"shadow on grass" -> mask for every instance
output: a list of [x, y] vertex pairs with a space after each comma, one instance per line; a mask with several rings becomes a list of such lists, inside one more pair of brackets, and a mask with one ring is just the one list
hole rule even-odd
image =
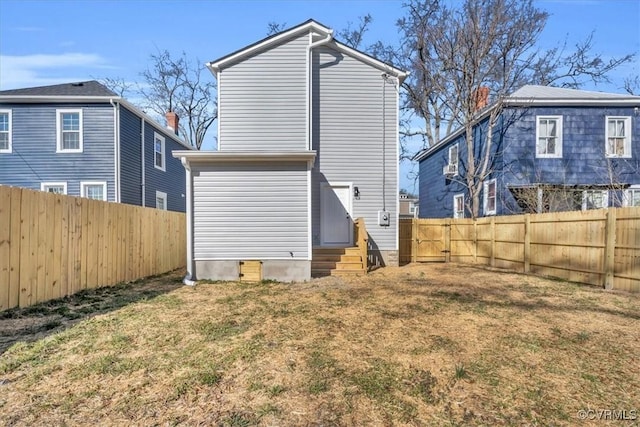
[[172, 291], [182, 286], [183, 270], [176, 271], [131, 282], [96, 289], [84, 290], [73, 295], [23, 308], [15, 308], [0, 312], [0, 354], [2, 354], [15, 343], [23, 341], [28, 342], [37, 340], [66, 329], [81, 321], [93, 316], [113, 311], [136, 302], [153, 299], [158, 296]]

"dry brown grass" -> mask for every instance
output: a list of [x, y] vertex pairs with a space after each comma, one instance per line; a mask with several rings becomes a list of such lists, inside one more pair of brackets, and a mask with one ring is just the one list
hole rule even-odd
[[[122, 307], [67, 324], [61, 319], [56, 331], [30, 343], [18, 342], [0, 356], [0, 408], [2, 424], [19, 425], [295, 425], [598, 425], [601, 421], [581, 421], [577, 414], [580, 409], [626, 410], [627, 419], [640, 409], [640, 296], [610, 292], [587, 286], [454, 264], [432, 264], [383, 269], [359, 279], [324, 278], [301, 284], [253, 284], [223, 283], [201, 284], [194, 288], [177, 286], [181, 277], [177, 273], [146, 282], [147, 298], [137, 298]], [[29, 322], [24, 313], [14, 312], [0, 321], [0, 330], [11, 330], [11, 322]], [[41, 312], [36, 320], [51, 314]]]

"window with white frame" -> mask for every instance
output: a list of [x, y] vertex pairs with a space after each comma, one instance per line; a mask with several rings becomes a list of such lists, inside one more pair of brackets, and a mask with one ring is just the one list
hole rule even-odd
[[41, 185], [41, 191], [58, 194], [67, 194], [67, 183], [65, 182], [42, 182]]
[[640, 186], [633, 186], [627, 189], [626, 189], [624, 193], [623, 206], [629, 207], [636, 206], [634, 207], [640, 206]]
[[157, 191], [156, 192], [156, 208], [162, 210], [167, 210], [167, 194], [163, 192]]
[[536, 157], [547, 158], [558, 158], [562, 157], [562, 116], [537, 116], [536, 137]]
[[11, 110], [0, 110], [0, 153], [12, 153], [12, 114]]
[[450, 174], [454, 175], [458, 175], [459, 153], [458, 144], [456, 144], [450, 147], [449, 148], [449, 153], [448, 166]]
[[496, 179], [491, 179], [493, 180], [486, 181], [483, 186], [484, 214], [487, 215], [496, 215], [496, 210], [497, 196], [496, 198], [497, 188]]
[[106, 182], [102, 181], [93, 181], [91, 182], [81, 182], [81, 196], [92, 199], [107, 201], [107, 186]]
[[599, 209], [608, 207], [608, 190], [583, 190], [582, 206], [582, 210]]
[[158, 133], [154, 133], [154, 164], [155, 168], [165, 171], [165, 138]]
[[61, 153], [81, 153], [83, 150], [83, 115], [81, 109], [56, 109], [57, 119], [57, 147], [56, 152]]
[[456, 218], [464, 218], [464, 194], [453, 195], [453, 217]]
[[631, 157], [631, 117], [606, 117], [606, 157]]

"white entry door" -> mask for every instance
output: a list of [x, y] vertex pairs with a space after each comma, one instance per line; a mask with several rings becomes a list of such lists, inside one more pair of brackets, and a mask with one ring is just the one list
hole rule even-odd
[[353, 243], [353, 222], [351, 216], [351, 184], [345, 184], [335, 185], [323, 183], [321, 187], [321, 244], [324, 246], [351, 246]]

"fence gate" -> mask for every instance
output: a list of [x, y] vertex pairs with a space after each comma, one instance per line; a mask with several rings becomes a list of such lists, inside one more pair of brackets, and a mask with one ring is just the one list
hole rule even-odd
[[401, 219], [399, 230], [399, 244], [400, 248], [399, 260], [401, 265], [411, 262], [444, 262], [449, 260], [449, 254], [450, 231], [451, 225], [450, 220], [436, 219], [423, 219], [417, 220], [413, 219]]

